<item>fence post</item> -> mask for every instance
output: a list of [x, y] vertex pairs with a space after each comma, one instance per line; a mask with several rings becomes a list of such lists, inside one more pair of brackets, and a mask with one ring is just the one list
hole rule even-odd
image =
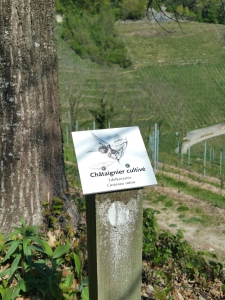
[[203, 176], [207, 175], [206, 174], [206, 141], [204, 144], [204, 155], [203, 168]]
[[190, 167], [190, 144], [189, 142], [188, 153], [188, 167]]
[[223, 153], [221, 150], [220, 155], [220, 177], [222, 174], [222, 165], [223, 157]]
[[156, 167], [158, 171], [158, 165], [159, 151], [159, 129], [157, 129], [157, 145], [156, 160], [157, 164]]
[[154, 127], [154, 172], [156, 175], [157, 163], [157, 124], [155, 124]]
[[69, 144], [69, 135], [68, 126], [66, 126], [66, 135], [67, 143], [67, 147]]
[[209, 165], [211, 169], [212, 161], [212, 148], [210, 148], [209, 162]]
[[141, 298], [142, 249], [142, 189], [131, 190], [99, 194], [86, 195], [87, 236], [88, 244], [89, 287], [90, 300], [136, 300]]
[[71, 116], [69, 108], [68, 110], [68, 118], [70, 129], [70, 133], [72, 131], [72, 127]]
[[152, 134], [153, 135], [149, 135], [149, 147], [151, 151], [152, 155], [153, 166], [154, 174], [156, 174], [156, 170], [158, 169], [158, 164], [159, 146], [159, 129], [157, 129], [157, 124], [154, 125], [154, 130]]

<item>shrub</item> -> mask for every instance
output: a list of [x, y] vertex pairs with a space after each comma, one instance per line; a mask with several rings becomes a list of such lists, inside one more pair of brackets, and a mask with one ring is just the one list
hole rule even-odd
[[127, 55], [127, 51], [124, 42], [119, 37], [115, 29], [114, 22], [115, 24], [115, 18], [112, 10], [102, 10], [97, 16], [83, 11], [74, 12], [74, 10], [67, 13], [63, 23], [64, 27], [62, 36], [69, 44], [74, 51], [82, 58], [88, 58], [98, 63], [111, 65], [112, 64], [117, 64], [120, 66], [125, 68], [131, 65], [131, 62]]

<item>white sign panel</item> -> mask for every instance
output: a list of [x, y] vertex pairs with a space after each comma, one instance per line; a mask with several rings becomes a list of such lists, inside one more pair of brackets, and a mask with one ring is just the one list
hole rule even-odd
[[115, 128], [111, 129], [93, 130], [88, 131], [72, 132], [73, 139], [83, 191], [84, 194], [92, 194], [120, 190], [130, 189], [157, 184], [155, 176], [151, 166], [139, 128], [135, 126], [136, 127]]

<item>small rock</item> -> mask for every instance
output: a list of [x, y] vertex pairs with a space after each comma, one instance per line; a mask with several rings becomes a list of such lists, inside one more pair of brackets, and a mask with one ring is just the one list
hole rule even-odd
[[142, 294], [142, 299], [149, 299], [149, 296], [145, 293]]
[[207, 296], [202, 292], [200, 290], [200, 295], [199, 300], [207, 300]]
[[147, 294], [151, 295], [154, 291], [154, 290], [153, 286], [149, 285], [148, 284], [146, 291]]

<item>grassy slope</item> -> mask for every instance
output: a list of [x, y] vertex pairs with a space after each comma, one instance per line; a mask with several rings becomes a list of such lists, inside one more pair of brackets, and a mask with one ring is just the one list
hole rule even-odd
[[[162, 125], [161, 129], [163, 150], [170, 151], [168, 146], [172, 147], [174, 142], [172, 135], [177, 131], [184, 135], [186, 131], [206, 126], [225, 121], [224, 94], [225, 75], [224, 64], [225, 59], [223, 33], [224, 26], [207, 24], [191, 23], [186, 23], [182, 25], [185, 35], [180, 31], [177, 25], [172, 24], [167, 28], [177, 31], [168, 35], [164, 35], [161, 29], [155, 25], [150, 25], [146, 23], [131, 23], [124, 26], [119, 23], [118, 27], [126, 42], [135, 63], [136, 71], [147, 84], [149, 101], [157, 106], [157, 102], [162, 103], [158, 109], [161, 113]], [[164, 144], [164, 137], [166, 140], [166, 147]]]
[[[174, 133], [178, 131], [181, 136], [185, 136], [186, 131], [211, 125], [225, 121], [224, 92], [225, 78], [224, 25], [192, 23], [182, 23], [183, 34], [176, 23], [166, 24], [167, 29], [172, 30], [173, 34], [164, 34], [162, 29], [157, 25], [151, 25], [147, 22], [138, 22], [129, 22], [125, 24], [117, 23], [117, 28], [125, 42], [133, 61], [133, 67], [127, 70], [116, 68], [107, 68], [79, 59], [59, 37], [60, 74], [60, 85], [64, 128], [68, 121], [66, 110], [67, 103], [64, 95], [65, 89], [65, 83], [69, 82], [79, 90], [82, 84], [82, 105], [79, 116], [80, 129], [91, 128], [93, 119], [89, 112], [89, 108], [93, 107], [103, 96], [113, 103], [118, 111], [118, 116], [111, 122], [113, 127], [136, 125], [140, 126], [145, 142], [147, 143], [149, 131], [155, 122], [160, 123], [160, 148], [161, 152], [173, 154], [177, 143]], [[223, 137], [208, 140], [208, 148], [212, 146], [218, 149], [223, 148]], [[202, 145], [193, 146], [193, 151], [202, 155], [203, 151]], [[87, 74], [84, 80], [82, 74]]]

